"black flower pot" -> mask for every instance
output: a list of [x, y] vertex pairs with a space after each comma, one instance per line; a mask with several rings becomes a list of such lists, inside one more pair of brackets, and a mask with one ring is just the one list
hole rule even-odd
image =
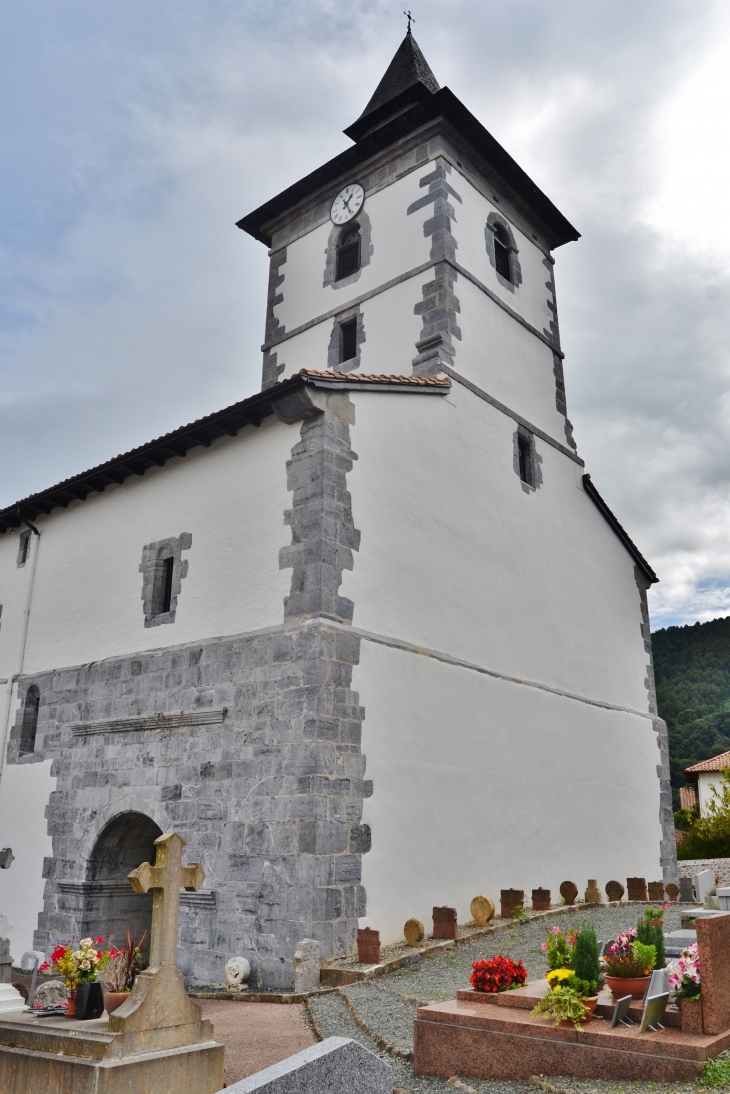
[[104, 1008], [102, 985], [99, 981], [89, 984], [81, 983], [76, 986], [76, 1020], [91, 1020], [101, 1018]]

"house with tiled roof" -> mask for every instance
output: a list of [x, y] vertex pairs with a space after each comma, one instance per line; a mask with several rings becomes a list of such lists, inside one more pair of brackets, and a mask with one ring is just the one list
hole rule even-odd
[[719, 755], [700, 762], [685, 769], [685, 779], [687, 783], [694, 784], [690, 789], [696, 788], [697, 802], [701, 816], [706, 816], [709, 803], [722, 783], [722, 773], [730, 768], [730, 750]]
[[120, 943], [127, 924], [140, 935], [150, 920], [149, 897], [131, 892], [126, 874], [154, 854], [154, 838], [174, 828], [206, 875], [201, 891], [181, 894], [178, 963], [189, 984], [222, 983], [228, 958], [246, 956], [259, 987], [291, 988], [295, 947], [304, 937], [319, 941], [322, 959], [354, 953], [358, 927], [369, 926], [393, 943], [413, 916], [430, 925], [433, 906], [453, 906], [464, 923], [473, 897], [513, 886], [557, 890], [564, 878], [677, 877], [666, 728], [656, 712], [647, 593], [656, 575], [586, 474], [567, 413], [554, 272], [556, 250], [579, 238], [576, 229], [474, 115], [436, 79], [409, 31], [368, 105], [346, 132], [351, 146], [238, 222], [271, 255], [260, 392], [0, 510], [0, 842], [15, 858], [0, 874], [0, 935], [10, 936], [13, 956], [91, 934]]

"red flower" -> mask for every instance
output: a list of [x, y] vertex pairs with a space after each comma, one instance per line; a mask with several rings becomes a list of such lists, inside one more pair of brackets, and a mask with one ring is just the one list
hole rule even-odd
[[38, 972], [43, 972], [50, 968], [50, 963], [49, 961], [45, 961], [38, 967]]
[[97, 945], [102, 945], [104, 941], [102, 937], [100, 936], [96, 936], [96, 940], [95, 940]]
[[506, 990], [516, 984], [524, 984], [527, 980], [527, 970], [521, 960], [516, 963], [511, 959], [500, 954], [491, 959], [478, 961], [472, 964], [473, 972], [470, 979], [473, 988], [478, 991], [492, 993]]

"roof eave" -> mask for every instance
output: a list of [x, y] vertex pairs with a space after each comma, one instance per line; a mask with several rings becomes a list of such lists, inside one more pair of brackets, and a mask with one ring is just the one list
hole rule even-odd
[[660, 580], [649, 564], [640, 552], [618, 520], [610, 509], [593, 484], [590, 475], [586, 473], [582, 477], [584, 489], [633, 558], [637, 565], [645, 575], [650, 585], [656, 583]]
[[285, 212], [408, 134], [441, 116], [452, 126], [493, 172], [498, 175], [527, 211], [538, 219], [552, 249], [581, 238], [577, 230], [479, 121], [446, 86], [434, 94], [421, 85], [414, 85], [380, 108], [349, 126], [345, 131], [356, 143], [237, 222], [237, 226], [268, 246], [272, 240], [271, 225]]

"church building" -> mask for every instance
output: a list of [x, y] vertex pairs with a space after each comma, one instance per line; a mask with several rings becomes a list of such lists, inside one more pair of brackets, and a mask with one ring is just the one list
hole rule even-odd
[[128, 924], [140, 934], [150, 920], [149, 898], [132, 893], [126, 873], [154, 855], [153, 839], [172, 828], [188, 842], [184, 854], [206, 871], [202, 891], [182, 894], [178, 958], [188, 983], [221, 983], [230, 956], [248, 957], [257, 986], [290, 988], [295, 947], [302, 938], [319, 939], [323, 959], [353, 953], [358, 927], [370, 926], [392, 943], [412, 916], [430, 926], [433, 906], [450, 905], [467, 922], [471, 898], [510, 887], [557, 889], [563, 880], [677, 877], [665, 724], [657, 717], [646, 593], [656, 576], [586, 475], [567, 415], [554, 274], [556, 249], [579, 239], [577, 230], [449, 89], [440, 87], [409, 30], [362, 115], [346, 131], [350, 147], [237, 223], [269, 249], [270, 271], [261, 392], [0, 510], [0, 847], [11, 849], [0, 872], [0, 935], [10, 937], [13, 957], [95, 932], [119, 943]]

